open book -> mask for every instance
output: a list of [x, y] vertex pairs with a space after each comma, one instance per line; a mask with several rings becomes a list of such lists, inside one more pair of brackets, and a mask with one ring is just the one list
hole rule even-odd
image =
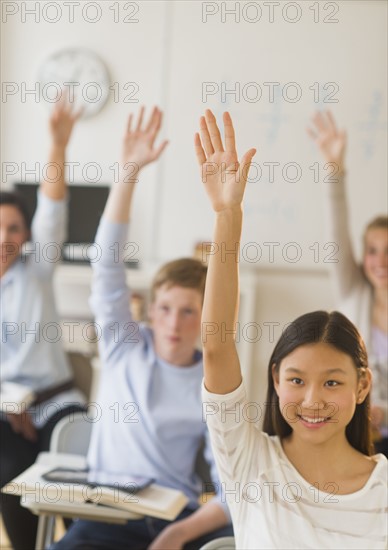
[[[188, 498], [180, 491], [158, 485], [153, 483], [136, 493], [120, 490], [120, 487], [95, 486], [79, 483], [67, 483], [48, 481], [42, 477], [58, 464], [45, 464], [38, 461], [1, 489], [3, 493], [19, 495], [23, 504], [23, 498], [33, 499], [37, 503], [54, 503], [63, 502], [77, 504], [88, 502], [114, 508], [136, 514], [150, 516], [171, 521], [175, 519], [187, 504]], [[70, 467], [83, 467], [78, 464], [71, 464], [69, 460], [67, 464]], [[47, 456], [51, 453], [40, 453]], [[84, 457], [75, 457], [79, 460]]]
[[0, 410], [7, 413], [13, 413], [18, 414], [25, 410], [29, 407], [36, 397], [35, 393], [27, 386], [12, 382], [2, 381], [0, 387]]

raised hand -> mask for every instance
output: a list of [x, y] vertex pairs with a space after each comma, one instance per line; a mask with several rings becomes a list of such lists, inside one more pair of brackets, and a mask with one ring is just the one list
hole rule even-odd
[[339, 172], [342, 172], [344, 168], [344, 160], [347, 140], [345, 131], [337, 129], [333, 115], [328, 111], [324, 113], [318, 111], [312, 119], [313, 128], [308, 128], [308, 132], [312, 139], [317, 144], [318, 148], [326, 161], [334, 163], [338, 166]]
[[218, 212], [241, 205], [243, 198], [250, 165], [256, 150], [250, 148], [239, 163], [235, 143], [235, 135], [232, 120], [228, 112], [224, 113], [223, 118], [225, 133], [225, 150], [223, 145], [221, 136], [214, 115], [210, 110], [206, 110], [205, 116], [200, 118], [200, 135], [195, 133], [195, 150], [200, 167], [202, 180], [213, 207], [214, 211]]
[[141, 107], [136, 126], [132, 130], [133, 114], [129, 115], [126, 132], [123, 141], [121, 162], [123, 166], [128, 162], [135, 163], [139, 170], [146, 165], [158, 159], [169, 142], [164, 140], [157, 148], [154, 144], [160, 130], [162, 119], [162, 112], [155, 106], [144, 128], [143, 126], [144, 107]]
[[73, 105], [69, 102], [67, 93], [63, 92], [61, 99], [57, 103], [50, 116], [49, 125], [53, 145], [59, 148], [66, 149], [75, 124], [82, 114], [82, 110], [75, 111]]

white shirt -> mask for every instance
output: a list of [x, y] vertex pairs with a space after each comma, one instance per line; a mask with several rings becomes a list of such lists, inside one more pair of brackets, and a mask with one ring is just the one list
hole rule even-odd
[[355, 493], [340, 495], [334, 483], [323, 488], [316, 487], [305, 480], [290, 462], [283, 451], [279, 437], [269, 436], [258, 429], [256, 424], [257, 416], [249, 409], [243, 384], [233, 392], [226, 395], [212, 394], [203, 387], [204, 412], [208, 424], [216, 462], [233, 520], [237, 549], [244, 550], [275, 549], [361, 549], [385, 549], [387, 545], [387, 459], [381, 454], [374, 456], [377, 464], [364, 487]]
[[[59, 319], [56, 311], [52, 280], [55, 267], [60, 259], [60, 249], [66, 234], [67, 200], [55, 201], [50, 199], [42, 193], [38, 193], [38, 204], [32, 226], [32, 244], [27, 247], [33, 253], [20, 256], [10, 267], [0, 280], [1, 297], [0, 308], [0, 316], [2, 333], [1, 350], [0, 380], [16, 382], [29, 387], [35, 391], [43, 390], [65, 382], [72, 377], [71, 369], [62, 346]], [[83, 404], [85, 399], [77, 389], [59, 394], [50, 400], [30, 409], [32, 419], [37, 427], [44, 425], [48, 418], [65, 406], [75, 402]]]

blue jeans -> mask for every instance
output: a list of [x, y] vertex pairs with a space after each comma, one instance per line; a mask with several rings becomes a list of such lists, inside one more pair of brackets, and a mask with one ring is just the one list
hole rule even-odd
[[[74, 412], [85, 411], [85, 407], [75, 405], [63, 409], [52, 415], [43, 427], [38, 430], [38, 440], [34, 442], [29, 441], [20, 434], [13, 431], [8, 421], [0, 420], [0, 488], [20, 474], [35, 462], [37, 455], [42, 451], [48, 451], [52, 432], [57, 422], [64, 417]], [[0, 509], [7, 533], [14, 550], [34, 549], [37, 532], [38, 518], [27, 509], [22, 507], [19, 496], [0, 493]]]
[[[129, 521], [125, 525], [110, 524], [106, 523], [82, 520], [77, 520], [72, 524], [64, 537], [57, 543], [51, 546], [49, 550], [146, 550], [151, 543], [170, 522], [149, 517], [142, 518], [144, 519]], [[206, 543], [218, 537], [233, 536], [233, 530], [231, 525], [208, 534], [188, 543], [184, 546], [184, 550], [198, 550]], [[178, 517], [176, 521], [185, 518], [191, 514], [193, 510], [185, 509]]]

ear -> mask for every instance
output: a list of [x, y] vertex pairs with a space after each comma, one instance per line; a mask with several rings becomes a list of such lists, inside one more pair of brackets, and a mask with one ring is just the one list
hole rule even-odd
[[364, 368], [366, 369], [362, 369], [362, 372], [359, 378], [358, 384], [357, 395], [357, 404], [361, 404], [367, 396], [371, 388], [372, 378], [372, 371], [368, 368]]
[[274, 364], [272, 364], [271, 369], [272, 373], [272, 377], [274, 385], [275, 390], [278, 395], [279, 379], [279, 374], [278, 370], [276, 373], [276, 365]]

